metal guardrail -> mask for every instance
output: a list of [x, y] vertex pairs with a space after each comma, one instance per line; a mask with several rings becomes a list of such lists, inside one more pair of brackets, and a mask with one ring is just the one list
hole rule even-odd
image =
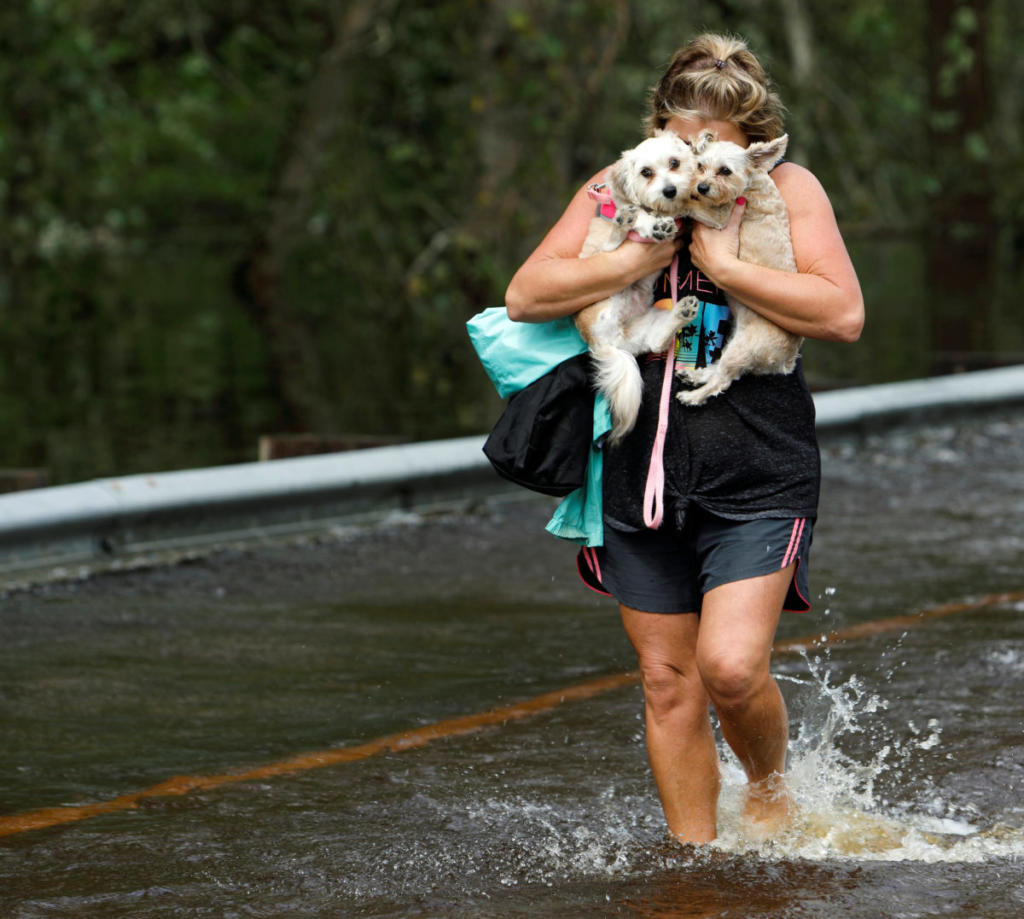
[[859, 387], [822, 393], [815, 396], [818, 431], [825, 434], [848, 430], [869, 429], [895, 423], [912, 423], [922, 419], [960, 416], [980, 408], [1006, 406], [1024, 403], [1024, 365], [915, 380]]
[[[0, 496], [0, 579], [8, 581], [48, 571], [54, 576], [67, 576], [68, 566], [109, 567], [136, 556], [196, 550], [200, 547], [270, 539], [380, 519], [394, 513], [466, 506], [500, 493], [526, 493], [498, 478], [481, 452], [484, 436], [477, 436], [267, 462], [109, 478]], [[835, 391], [815, 395], [818, 431], [823, 435], [856, 432], [935, 416], [948, 417], [1024, 402], [1024, 365], [948, 376]]]
[[104, 567], [132, 556], [177, 552], [206, 545], [258, 541], [372, 520], [415, 509], [420, 511], [479, 500], [496, 478], [481, 452], [482, 436], [262, 462], [98, 479], [81, 483], [37, 489], [0, 496], [0, 581], [17, 572], [81, 565]]

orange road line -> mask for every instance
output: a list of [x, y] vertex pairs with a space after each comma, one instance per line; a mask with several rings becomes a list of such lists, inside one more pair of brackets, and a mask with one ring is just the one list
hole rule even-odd
[[[176, 776], [145, 789], [104, 801], [44, 808], [0, 818], [0, 837], [71, 823], [98, 816], [131, 810], [144, 800], [185, 795], [195, 791], [206, 791], [230, 784], [259, 780], [362, 760], [388, 752], [401, 752], [422, 747], [436, 740], [466, 735], [490, 727], [535, 716], [550, 711], [567, 702], [580, 701], [639, 682], [638, 671], [630, 671], [601, 677], [519, 702], [478, 713], [446, 719], [420, 727], [381, 737], [358, 745], [301, 754], [246, 770], [203, 776]], [[772, 653], [785, 654], [820, 648], [846, 641], [914, 627], [932, 619], [1024, 600], [1023, 591], [993, 594], [961, 602], [953, 602], [911, 614], [857, 624], [828, 633], [783, 640], [775, 643]]]
[[1024, 590], [991, 594], [963, 601], [956, 601], [904, 615], [855, 624], [842, 629], [819, 635], [782, 640], [773, 645], [773, 654], [792, 653], [827, 646], [855, 639], [870, 637], [903, 629], [913, 628], [930, 620], [989, 607], [1024, 601]]
[[142, 800], [183, 795], [195, 791], [204, 791], [230, 784], [258, 780], [366, 759], [386, 752], [400, 752], [424, 746], [438, 739], [455, 737], [475, 732], [487, 727], [523, 719], [552, 710], [565, 702], [578, 701], [637, 682], [636, 672], [626, 672], [602, 677], [526, 700], [479, 713], [450, 718], [420, 727], [375, 739], [359, 745], [301, 754], [247, 770], [207, 776], [177, 776], [143, 790], [101, 802], [45, 808], [0, 818], [0, 837], [75, 822], [97, 816], [134, 809]]

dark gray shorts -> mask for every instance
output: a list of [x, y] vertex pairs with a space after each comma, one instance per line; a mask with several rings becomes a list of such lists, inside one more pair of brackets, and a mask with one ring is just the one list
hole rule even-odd
[[612, 597], [631, 609], [660, 613], [699, 612], [704, 594], [722, 584], [768, 574], [796, 562], [793, 578], [784, 605], [785, 612], [809, 611], [808, 562], [813, 523], [809, 518], [729, 520], [691, 506], [682, 531], [668, 529], [625, 532], [605, 525], [604, 546], [581, 549], [576, 563], [586, 586]]

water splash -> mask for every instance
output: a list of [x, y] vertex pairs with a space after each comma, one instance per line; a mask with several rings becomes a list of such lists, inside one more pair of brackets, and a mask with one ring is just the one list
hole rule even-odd
[[[940, 784], [926, 774], [928, 764], [943, 754], [943, 726], [932, 718], [901, 724], [885, 699], [858, 676], [839, 677], [827, 655], [797, 661], [780, 679], [792, 713], [792, 741], [787, 781], [799, 812], [790, 830], [769, 842], [750, 837], [741, 816], [746, 779], [731, 752], [722, 746], [723, 778], [718, 841], [695, 850], [670, 843], [647, 767], [642, 734], [620, 731], [620, 746], [609, 746], [606, 732], [578, 726], [571, 755], [553, 733], [525, 728], [518, 739], [503, 734], [477, 740], [474, 745], [492, 744], [489, 755], [457, 766], [436, 766], [447, 779], [435, 785], [416, 772], [418, 791], [402, 803], [407, 825], [416, 826], [415, 838], [371, 832], [340, 884], [351, 895], [381, 904], [445, 889], [467, 904], [507, 895], [543, 899], [551, 889], [610, 889], [646, 878], [693, 876], [725, 864], [735, 879], [764, 866], [881, 862], [928, 864], [979, 863], [1024, 856], [1024, 831], [952, 803]], [[610, 703], [606, 716], [619, 725], [639, 700], [626, 694]]]
[[[408, 777], [390, 776], [367, 805], [366, 839], [338, 875], [340, 888], [350, 896], [386, 910], [394, 903], [446, 891], [463, 903], [477, 904], [508, 895], [542, 902], [552, 889], [604, 891], [658, 877], [697, 877], [726, 865], [732, 879], [800, 863], [829, 868], [841, 864], [894, 862], [943, 865], [1019, 860], [1024, 853], [1024, 831], [953, 800], [953, 787], [927, 774], [955, 748], [938, 719], [903, 720], [893, 713], [901, 707], [870, 688], [867, 678], [845, 675], [827, 654], [795, 660], [779, 678], [791, 712], [791, 748], [787, 782], [799, 811], [790, 830], [769, 842], [748, 835], [741, 815], [746, 780], [732, 753], [720, 745], [723, 773], [718, 840], [711, 846], [689, 849], [670, 842], [647, 765], [643, 735], [626, 722], [639, 715], [639, 696], [633, 689], [602, 703], [602, 718], [595, 721], [595, 710], [569, 709], [551, 715], [552, 721], [471, 739], [457, 762], [442, 750], [425, 751], [419, 763], [405, 759]], [[1003, 652], [988, 659], [989, 667], [1014, 668], [1018, 659]], [[400, 810], [405, 831], [396, 831], [391, 817]], [[894, 654], [890, 662], [895, 669], [906, 656]], [[397, 795], [405, 788], [418, 790], [398, 801]], [[609, 740], [609, 725], [616, 725], [617, 740]]]
[[[924, 788], [933, 780], [918, 774], [920, 753], [942, 746], [942, 725], [931, 718], [923, 729], [910, 720], [901, 736], [879, 715], [890, 706], [881, 696], [867, 690], [857, 675], [834, 685], [827, 657], [804, 657], [807, 677], [783, 676], [778, 679], [792, 688], [802, 711], [790, 749], [787, 783], [797, 808], [791, 828], [770, 841], [752, 837], [741, 816], [746, 778], [731, 752], [723, 748], [723, 791], [720, 803], [720, 835], [714, 846], [728, 853], [755, 853], [768, 859], [844, 859], [927, 862], [973, 862], [1024, 855], [1024, 831], [1001, 822], [979, 828], [977, 815], [964, 815], [943, 799], [939, 788], [934, 787], [925, 812], [881, 789]], [[851, 746], [861, 751], [855, 756], [846, 751]]]

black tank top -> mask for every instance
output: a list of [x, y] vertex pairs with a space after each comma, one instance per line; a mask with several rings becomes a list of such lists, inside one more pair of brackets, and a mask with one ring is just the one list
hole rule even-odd
[[[691, 503], [722, 517], [738, 520], [783, 517], [816, 517], [820, 485], [820, 458], [814, 425], [815, 408], [799, 362], [791, 374], [743, 375], [724, 392], [693, 408], [672, 399], [664, 454], [665, 476], [665, 521], [680, 528]], [[658, 421], [659, 400], [664, 370], [663, 356], [643, 355], [639, 358], [645, 393], [636, 426], [618, 445], [606, 448], [603, 468], [604, 522], [617, 529], [631, 531], [644, 529], [642, 503], [648, 467]], [[725, 295], [690, 263], [687, 246], [681, 249], [678, 270], [678, 296], [695, 295], [702, 304], [695, 319], [678, 334], [676, 352], [677, 364], [702, 367], [718, 358], [731, 327]], [[667, 268], [655, 285], [655, 301], [671, 296]], [[688, 384], [674, 376], [673, 393]]]

